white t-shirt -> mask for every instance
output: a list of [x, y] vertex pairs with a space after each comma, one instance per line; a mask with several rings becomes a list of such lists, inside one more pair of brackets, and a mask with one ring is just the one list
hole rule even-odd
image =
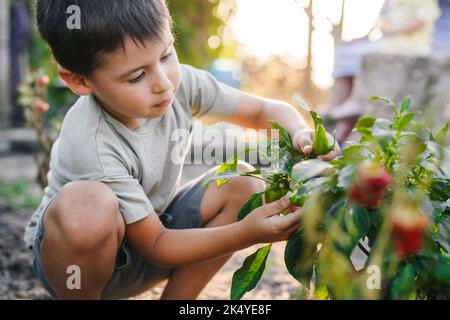
[[[192, 135], [192, 118], [202, 118], [212, 123], [224, 120], [234, 113], [239, 97], [239, 91], [217, 81], [210, 73], [185, 65], [181, 65], [182, 78], [180, 87], [175, 96], [172, 106], [162, 117], [150, 119], [141, 127], [132, 131], [102, 109], [93, 95], [79, 98], [65, 116], [60, 135], [52, 147], [50, 169], [48, 173], [48, 187], [45, 188], [41, 206], [46, 204], [64, 185], [72, 181], [87, 180], [99, 181], [109, 186], [115, 193], [119, 201], [120, 210], [127, 225], [142, 219], [154, 211], [161, 215], [175, 195], [179, 187], [183, 161], [189, 149]], [[40, 210], [36, 210], [26, 228], [24, 240], [29, 248], [32, 244], [35, 236], [36, 226], [40, 216]], [[176, 133], [178, 128], [187, 133], [183, 136]]]
[[439, 8], [436, 0], [392, 0], [392, 10], [390, 11], [381, 18], [387, 29], [395, 30], [403, 28], [415, 22], [420, 21], [424, 23], [424, 27], [410, 34], [400, 34], [390, 37], [386, 37], [382, 38], [377, 47], [377, 51], [389, 54], [428, 54], [431, 50], [431, 37], [434, 30], [434, 24], [439, 15]]

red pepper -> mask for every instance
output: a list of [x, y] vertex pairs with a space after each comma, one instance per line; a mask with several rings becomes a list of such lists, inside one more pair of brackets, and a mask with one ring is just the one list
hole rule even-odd
[[43, 75], [39, 77], [36, 81], [38, 86], [42, 88], [43, 88], [47, 87], [50, 81], [49, 77], [47, 75]]
[[48, 111], [49, 107], [49, 105], [43, 101], [37, 101], [39, 102], [35, 103], [34, 107], [38, 112], [43, 113], [47, 111]]
[[369, 209], [379, 206], [392, 180], [390, 175], [383, 166], [375, 162], [366, 160], [364, 161], [358, 166], [355, 179], [349, 191], [349, 196], [351, 200], [360, 204]]
[[425, 235], [428, 225], [428, 221], [424, 215], [420, 213], [418, 209], [409, 205], [394, 207], [391, 213], [390, 219], [392, 224], [392, 235], [394, 242], [394, 248], [397, 254], [400, 258], [404, 259], [411, 255], [416, 253], [423, 247], [425, 240]]

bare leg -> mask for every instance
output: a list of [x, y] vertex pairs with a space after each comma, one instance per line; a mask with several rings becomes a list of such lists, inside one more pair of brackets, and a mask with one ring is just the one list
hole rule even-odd
[[337, 107], [340, 109], [340, 116], [337, 117], [335, 126], [337, 141], [341, 144], [345, 141], [352, 131], [356, 124], [361, 114], [361, 106], [354, 91], [350, 96], [344, 103]]
[[353, 87], [353, 82], [354, 78], [352, 77], [342, 77], [335, 79], [335, 83], [331, 90], [330, 95], [330, 107], [333, 108], [340, 105], [346, 101], [351, 95]]
[[331, 108], [329, 112], [329, 117], [335, 120], [335, 128], [337, 141], [342, 144], [352, 131], [359, 117], [360, 112], [358, 103], [354, 91], [354, 77], [343, 77], [336, 79], [335, 84], [332, 89], [330, 96], [330, 102]]
[[358, 116], [354, 116], [352, 117], [344, 118], [337, 121], [335, 126], [336, 134], [336, 140], [337, 140], [339, 144], [343, 144], [349, 136], [351, 133], [357, 122], [359, 118]]
[[[111, 189], [102, 183], [89, 181], [80, 181], [70, 183], [63, 187], [48, 209], [44, 217], [44, 237], [41, 243], [41, 260], [43, 271], [52, 288], [60, 299], [100, 299], [104, 288], [114, 270], [116, 255], [125, 233], [125, 227], [123, 219], [119, 211], [117, 199]], [[66, 273], [69, 265], [75, 265], [79, 267], [81, 272], [81, 289], [68, 289], [67, 280], [70, 275]]]
[[[215, 227], [230, 224], [236, 221], [237, 214], [242, 206], [249, 198], [253, 193], [260, 192], [265, 188], [265, 183], [254, 178], [244, 177], [237, 177], [232, 179], [225, 185], [221, 188], [217, 189], [216, 184], [209, 185], [205, 193], [201, 203], [201, 211], [202, 223], [204, 227]], [[211, 279], [227, 261], [232, 255], [225, 255], [225, 256], [205, 262], [187, 266], [176, 269], [170, 278], [160, 299], [176, 300], [174, 299], [196, 299], [203, 289]], [[255, 169], [247, 164], [240, 164], [240, 170], [250, 171]]]

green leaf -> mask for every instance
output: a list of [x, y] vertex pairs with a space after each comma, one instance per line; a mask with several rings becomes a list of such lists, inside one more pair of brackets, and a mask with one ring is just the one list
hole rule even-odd
[[305, 203], [307, 199], [306, 195], [300, 190], [302, 189], [297, 189], [299, 190], [295, 190], [295, 192], [291, 195], [290, 199], [291, 203], [297, 206], [304, 206]]
[[342, 211], [343, 210], [345, 209], [344, 206], [346, 202], [346, 200], [345, 198], [341, 198], [330, 207], [326, 213], [326, 215], [325, 224], [329, 226], [330, 225], [331, 225]]
[[352, 182], [354, 173], [356, 169], [356, 165], [352, 164], [346, 166], [341, 169], [338, 175], [338, 181], [337, 186], [345, 190], [349, 189], [350, 186]]
[[359, 145], [352, 145], [348, 147], [342, 152], [343, 158], [346, 163], [354, 163], [359, 162], [364, 159], [368, 159], [369, 158], [371, 154], [369, 150], [368, 150], [366, 146], [361, 145], [357, 144]]
[[351, 300], [357, 298], [358, 292], [357, 274], [354, 269], [351, 259], [347, 256], [336, 250], [327, 243], [324, 243], [317, 255], [317, 260], [315, 269], [316, 275], [319, 279], [319, 281], [327, 286], [329, 292], [334, 299], [340, 299]]
[[360, 140], [360, 142], [363, 142], [365, 138], [366, 139], [370, 139], [371, 135], [372, 137], [372, 133], [371, 129], [367, 128], [364, 128], [362, 127], [356, 130], [361, 134], [364, 139]]
[[325, 185], [331, 181], [330, 177], [321, 177], [317, 178], [314, 178], [309, 180], [301, 185], [298, 189], [294, 191], [290, 198], [291, 202], [298, 206], [304, 206], [305, 203], [308, 198], [310, 193], [318, 188], [319, 188]]
[[344, 256], [350, 256], [358, 243], [368, 233], [370, 226], [370, 218], [366, 209], [357, 204], [345, 205], [345, 199], [341, 199], [337, 202], [327, 211], [327, 225], [331, 225], [332, 221], [334, 220], [339, 223], [342, 233], [338, 236], [333, 234], [335, 248], [341, 252]]
[[431, 200], [436, 201], [448, 201], [446, 200], [450, 198], [450, 180], [448, 179], [434, 179], [431, 184], [430, 190]]
[[[242, 151], [238, 154], [229, 159], [223, 164], [218, 168], [215, 174], [212, 178], [224, 172], [231, 171], [237, 172], [237, 164], [239, 159], [246, 156], [246, 155], [251, 152], [255, 150], [251, 148], [246, 148], [246, 149]], [[217, 180], [217, 187], [219, 188], [229, 181], [229, 178], [223, 178], [225, 179], [221, 179]], [[203, 184], [205, 185], [210, 184], [209, 179]]]
[[400, 110], [401, 113], [405, 112], [410, 106], [411, 102], [411, 97], [409, 96], [405, 98], [404, 98], [401, 103]]
[[230, 179], [234, 177], [241, 176], [246, 176], [261, 175], [261, 169], [251, 171], [247, 172], [237, 171], [229, 171], [219, 172], [221, 173], [216, 172], [213, 176], [209, 177], [203, 184], [203, 186], [207, 186], [214, 181], [224, 180], [228, 181]]
[[370, 227], [370, 219], [369, 214], [367, 210], [361, 206], [357, 204], [352, 204], [351, 208], [348, 213], [345, 217], [345, 229], [350, 238], [350, 241], [347, 246], [345, 246], [344, 252], [349, 255], [352, 253], [355, 247], [362, 238], [368, 234]]
[[366, 235], [369, 230], [370, 226], [370, 219], [369, 214], [367, 210], [361, 206], [357, 204], [353, 204], [352, 207], [351, 214], [353, 219], [352, 220], [353, 225], [348, 227], [350, 231], [350, 227], [355, 227], [356, 230], [354, 230], [358, 236], [360, 238]]
[[256, 193], [251, 196], [250, 198], [244, 205], [239, 212], [237, 220], [239, 221], [243, 219], [254, 210], [257, 208], [262, 206], [262, 199], [264, 192], [259, 192], [261, 193]]
[[380, 212], [378, 208], [377, 210], [371, 210], [369, 217], [370, 217], [370, 227], [367, 236], [369, 240], [368, 243], [370, 247], [372, 247], [376, 241], [381, 229], [383, 221], [383, 216], [381, 212]]
[[373, 96], [368, 99], [372, 101], [377, 101], [377, 100], [385, 102], [392, 110], [395, 117], [399, 116], [398, 115], [397, 107], [396, 107], [395, 103], [391, 100], [387, 98], [381, 97]]
[[417, 113], [408, 113], [396, 119], [395, 124], [395, 128], [399, 131], [403, 131], [411, 122], [416, 114]]
[[437, 267], [434, 271], [437, 279], [447, 284], [448, 285], [450, 285], [450, 258], [441, 255], [438, 259], [438, 263]]
[[241, 268], [236, 271], [233, 276], [230, 296], [231, 300], [237, 300], [241, 299], [244, 294], [249, 291], [255, 288], [262, 275], [264, 271], [268, 255], [270, 251], [272, 244], [270, 244], [258, 249], [256, 252], [246, 258]]
[[292, 175], [296, 181], [306, 181], [312, 178], [319, 176], [328, 176], [333, 175], [336, 171], [333, 165], [323, 161], [315, 159], [307, 160], [296, 164], [292, 169]]
[[416, 290], [415, 281], [415, 277], [413, 267], [410, 263], [407, 263], [399, 272], [392, 282], [391, 289], [391, 297], [396, 300], [401, 299], [406, 299], [411, 300], [415, 299], [417, 294]]
[[391, 130], [393, 129], [393, 122], [389, 120], [381, 118], [377, 119], [376, 119], [373, 126], [374, 129]]
[[396, 131], [392, 129], [392, 122], [388, 120], [384, 119], [377, 119], [374, 124], [372, 131], [373, 136], [375, 137], [378, 142], [383, 148], [387, 148], [389, 143], [391, 142], [396, 134]]
[[293, 235], [288, 241], [285, 248], [284, 258], [287, 269], [290, 274], [305, 287], [309, 289], [310, 282], [313, 272], [314, 263], [315, 263], [316, 244], [308, 244], [304, 237], [304, 233], [300, 230]]
[[430, 129], [429, 134], [429, 138], [427, 138], [431, 141], [435, 141], [435, 138], [432, 133]]
[[[227, 172], [236, 172], [237, 170], [238, 155], [235, 155], [225, 163], [220, 166], [216, 172], [215, 176], [217, 176], [222, 173]], [[219, 188], [229, 181], [229, 179], [221, 179], [217, 180], [217, 187]]]
[[449, 126], [448, 122], [444, 127], [443, 126], [437, 134], [435, 138], [435, 140], [439, 143], [443, 144], [445, 142], [448, 132]]
[[356, 126], [357, 131], [363, 133], [360, 131], [364, 131], [361, 129], [368, 129], [372, 128], [375, 122], [375, 119], [371, 117], [362, 117], [364, 118], [360, 118], [357, 123]]
[[235, 177], [240, 176], [244, 173], [242, 172], [231, 170], [227, 170], [229, 171], [219, 172], [215, 172], [217, 173], [207, 179], [203, 184], [203, 186], [207, 186], [214, 181], [221, 181], [221, 185], [219, 186], [221, 186], [225, 183], [222, 181], [227, 181], [231, 178]]
[[272, 125], [273, 128], [279, 130], [281, 136], [289, 149], [294, 149], [292, 139], [288, 130], [275, 121], [271, 120], [267, 121]]
[[274, 170], [278, 173], [290, 174], [293, 166], [297, 162], [293, 159], [292, 158], [290, 154], [286, 154], [280, 159], [278, 167], [274, 168], [277, 170]]

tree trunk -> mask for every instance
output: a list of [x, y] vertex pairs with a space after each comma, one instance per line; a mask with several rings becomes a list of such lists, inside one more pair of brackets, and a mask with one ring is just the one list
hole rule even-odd
[[312, 37], [314, 28], [313, 27], [313, 6], [314, 0], [310, 0], [309, 4], [305, 11], [308, 17], [308, 31], [307, 54], [307, 60], [306, 67], [304, 73], [305, 74], [304, 79], [304, 94], [310, 101], [313, 95], [312, 73], [313, 66], [312, 65]]
[[343, 0], [342, 3], [341, 13], [340, 20], [338, 24], [333, 26], [332, 33], [335, 43], [340, 43], [338, 42], [342, 41], [343, 31], [343, 27], [345, 16], [345, 6], [346, 0]]

